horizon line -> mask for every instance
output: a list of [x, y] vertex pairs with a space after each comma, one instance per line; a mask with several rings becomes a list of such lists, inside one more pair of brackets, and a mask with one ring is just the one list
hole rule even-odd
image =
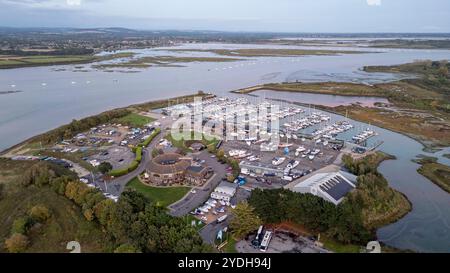
[[234, 30], [225, 30], [203, 29], [177, 29], [169, 28], [165, 29], [163, 28], [159, 29], [143, 28], [134, 28], [115, 26], [95, 26], [89, 27], [57, 26], [53, 27], [45, 26], [14, 26], [0, 25], [0, 28], [23, 29], [73, 29], [77, 30], [90, 29], [94, 30], [97, 29], [120, 29], [136, 31], [150, 31], [154, 32], [158, 31], [165, 32], [173, 31], [184, 32], [208, 32], [231, 33], [249, 33], [272, 34], [418, 34], [422, 35], [427, 34], [441, 34], [450, 35], [450, 32], [406, 32], [396, 31], [388, 32], [384, 31], [384, 32], [371, 31], [365, 32], [334, 32], [312, 31], [301, 31], [297, 32], [287, 31], [268, 31]]

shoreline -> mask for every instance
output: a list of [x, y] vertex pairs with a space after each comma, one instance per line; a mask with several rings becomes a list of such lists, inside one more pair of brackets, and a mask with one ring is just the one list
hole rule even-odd
[[[240, 89], [230, 91], [230, 93], [246, 95], [250, 95], [251, 93], [263, 90], [266, 90], [282, 92], [303, 93], [313, 94], [330, 95], [349, 97], [371, 97], [388, 98], [380, 94], [339, 94], [321, 91], [294, 90], [286, 88], [272, 86], [275, 84], [301, 84], [304, 82], [294, 82], [292, 83], [275, 83], [258, 85]], [[304, 83], [307, 84], [330, 84], [337, 83], [328, 81], [326, 82], [318, 82]], [[348, 82], [342, 82], [348, 84], [355, 84]]]
[[[214, 97], [214, 94], [206, 93], [201, 94], [197, 93], [195, 94], [185, 95], [183, 96], [173, 97], [165, 99], [161, 99], [153, 101], [146, 101], [126, 106], [122, 107], [109, 109], [101, 112], [94, 115], [91, 115], [78, 119], [81, 120], [94, 117], [113, 111], [120, 110], [124, 110], [136, 108], [140, 108], [148, 106], [150, 109], [154, 105], [158, 105], [170, 101], [183, 99], [182, 100], [188, 99], [188, 100], [196, 96], [209, 97]], [[0, 151], [0, 157], [4, 157], [7, 154], [16, 149], [21, 147], [26, 144], [30, 143], [49, 133], [59, 129], [64, 126], [66, 126], [71, 123], [66, 123], [48, 130], [44, 132], [30, 137], [12, 146]], [[157, 107], [152, 109], [159, 109]]]

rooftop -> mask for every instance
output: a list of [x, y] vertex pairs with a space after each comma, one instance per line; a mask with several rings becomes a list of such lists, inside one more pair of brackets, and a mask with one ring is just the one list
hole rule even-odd
[[185, 171], [191, 164], [191, 159], [175, 153], [168, 153], [166, 154], [159, 155], [152, 160], [149, 165], [147, 169], [151, 172], [161, 174], [168, 174], [180, 172]]

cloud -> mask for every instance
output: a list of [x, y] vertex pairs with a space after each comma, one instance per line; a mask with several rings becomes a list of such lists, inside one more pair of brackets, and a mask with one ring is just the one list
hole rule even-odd
[[381, 0], [366, 0], [367, 4], [370, 6], [380, 6], [381, 4]]
[[67, 0], [67, 5], [72, 6], [80, 6], [81, 4], [81, 0]]
[[11, 6], [15, 6], [24, 8], [39, 9], [70, 9], [80, 7], [82, 3], [82, 0], [0, 0], [0, 4], [6, 4]]

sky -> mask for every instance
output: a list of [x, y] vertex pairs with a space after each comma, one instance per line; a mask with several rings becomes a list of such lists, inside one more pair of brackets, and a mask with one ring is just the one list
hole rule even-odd
[[338, 32], [342, 33], [363, 32], [450, 32], [450, 0], [0, 0], [0, 26], [19, 27], [121, 27], [152, 30], [209, 30], [232, 31], [291, 32]]

